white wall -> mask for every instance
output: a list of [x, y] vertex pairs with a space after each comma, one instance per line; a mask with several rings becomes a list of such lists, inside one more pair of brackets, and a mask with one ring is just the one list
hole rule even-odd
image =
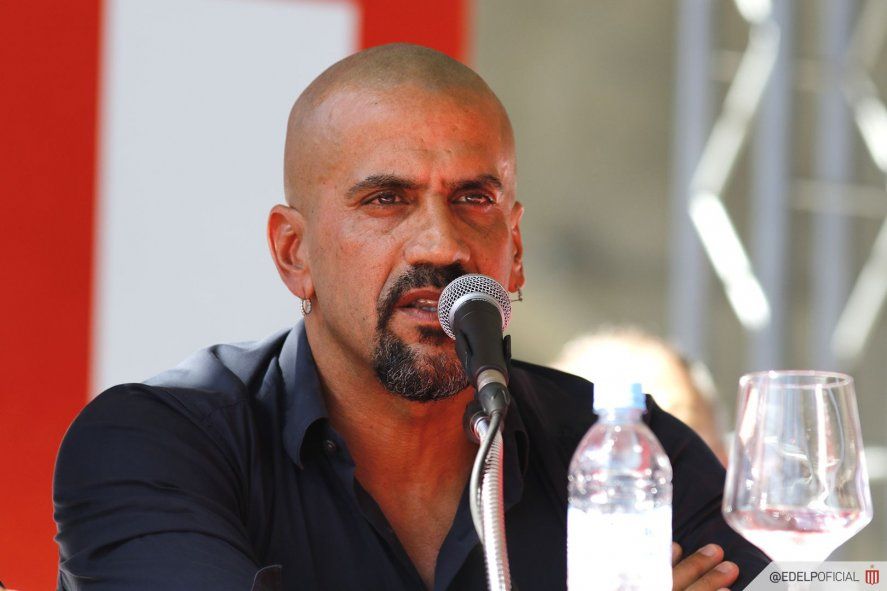
[[348, 2], [290, 2], [262, 0], [111, 0], [105, 4], [99, 173], [98, 239], [94, 318], [93, 393], [116, 383], [141, 380], [171, 366], [200, 347], [217, 342], [255, 339], [292, 324], [299, 316], [298, 301], [282, 286], [268, 253], [264, 233], [267, 211], [282, 198], [282, 153], [287, 113], [297, 94], [323, 69], [357, 48], [357, 9]]

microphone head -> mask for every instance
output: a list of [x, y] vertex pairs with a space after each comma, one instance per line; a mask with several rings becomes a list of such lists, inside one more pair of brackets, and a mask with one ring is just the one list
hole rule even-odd
[[454, 312], [464, 303], [473, 300], [485, 300], [496, 306], [502, 318], [502, 332], [506, 330], [511, 318], [511, 303], [508, 293], [496, 280], [481, 274], [467, 274], [457, 278], [447, 285], [440, 296], [438, 304], [438, 315], [441, 326], [445, 332], [451, 339], [455, 339], [455, 333], [452, 325]]

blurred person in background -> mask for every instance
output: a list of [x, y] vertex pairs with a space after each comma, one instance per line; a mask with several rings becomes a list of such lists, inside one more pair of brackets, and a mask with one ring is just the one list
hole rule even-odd
[[[296, 101], [289, 119], [284, 159], [285, 204], [272, 208], [267, 238], [282, 281], [302, 302], [303, 321], [258, 343], [213, 346], [147, 382], [114, 387], [93, 400], [70, 427], [57, 458], [54, 497], [60, 554], [60, 590], [151, 589], [225, 590], [270, 589], [483, 589], [485, 561], [468, 510], [467, 483], [477, 447], [462, 430], [462, 414], [475, 394], [437, 318], [437, 301], [444, 286], [463, 273], [485, 273], [513, 292], [524, 286], [521, 204], [516, 201], [514, 143], [510, 122], [499, 100], [475, 72], [439, 52], [399, 43], [363, 51], [333, 65], [312, 82]], [[506, 524], [512, 579], [522, 590], [565, 588], [567, 471], [573, 451], [593, 420], [590, 382], [558, 371], [514, 360], [509, 383], [513, 401], [503, 425]], [[727, 526], [719, 511], [723, 479], [718, 462], [686, 426], [654, 406], [648, 414], [651, 427], [671, 457], [674, 469], [674, 588], [701, 591], [748, 583], [768, 562], [766, 557]]]
[[711, 375], [702, 362], [687, 360], [674, 348], [659, 338], [634, 327], [612, 327], [577, 337], [566, 344], [552, 366], [563, 371], [586, 378], [590, 381], [605, 383], [641, 383], [645, 392], [651, 394], [659, 406], [685, 423], [697, 433], [726, 467], [727, 461], [723, 413], [718, 401]]

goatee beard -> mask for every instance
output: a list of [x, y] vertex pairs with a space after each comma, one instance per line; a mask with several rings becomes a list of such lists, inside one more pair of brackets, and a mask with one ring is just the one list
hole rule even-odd
[[[420, 354], [411, 348], [400, 338], [391, 331], [389, 324], [397, 302], [406, 291], [424, 287], [443, 288], [454, 279], [467, 273], [459, 263], [447, 266], [419, 265], [411, 268], [401, 276], [381, 299], [377, 308], [378, 320], [374, 341], [373, 366], [378, 379], [389, 392], [407, 400], [419, 402], [429, 402], [450, 398], [465, 388], [469, 383], [460, 362], [451, 356]], [[448, 338], [440, 328], [422, 330], [420, 334], [421, 340], [427, 342], [441, 341]]]

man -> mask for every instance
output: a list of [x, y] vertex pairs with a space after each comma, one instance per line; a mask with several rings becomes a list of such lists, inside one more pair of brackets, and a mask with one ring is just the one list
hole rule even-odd
[[[460, 421], [466, 404], [473, 398], [450, 340], [442, 333], [435, 315], [439, 291], [454, 278], [466, 272], [486, 273], [514, 292], [524, 284], [520, 223], [523, 207], [515, 200], [514, 142], [507, 114], [487, 85], [470, 69], [432, 50], [399, 44], [363, 51], [330, 67], [296, 100], [289, 122], [285, 152], [285, 205], [275, 206], [270, 215], [268, 238], [282, 280], [302, 300], [305, 320], [296, 327], [252, 346], [216, 346], [146, 383], [115, 387], [91, 402], [71, 428], [59, 453], [54, 500], [59, 524], [60, 586], [66, 589], [483, 589], [483, 559], [467, 508], [467, 476], [477, 447], [466, 438]], [[590, 383], [558, 372], [516, 362], [511, 376], [513, 403], [504, 425], [506, 529], [514, 584], [522, 590], [564, 588], [566, 473], [572, 451], [592, 421]], [[723, 473], [712, 455], [687, 428], [654, 407], [648, 420], [671, 455], [675, 468], [675, 539], [692, 555], [674, 567], [676, 588], [717, 589], [735, 581], [739, 563], [745, 583], [767, 560], [725, 525], [718, 512]]]

